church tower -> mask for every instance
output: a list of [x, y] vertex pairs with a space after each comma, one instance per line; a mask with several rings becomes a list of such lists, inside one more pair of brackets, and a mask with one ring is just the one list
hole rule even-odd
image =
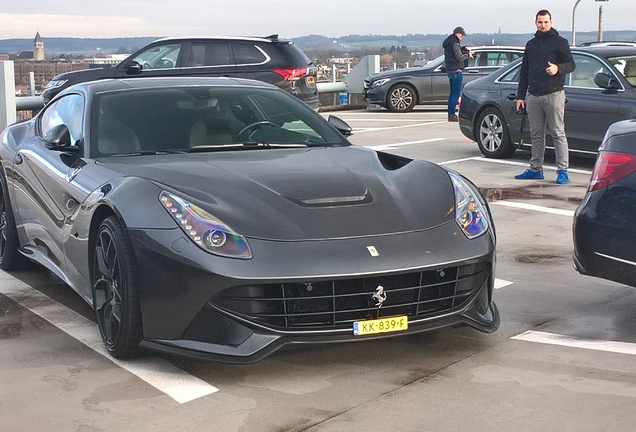
[[44, 49], [44, 44], [39, 32], [37, 32], [33, 43], [34, 45], [34, 60], [45, 60]]

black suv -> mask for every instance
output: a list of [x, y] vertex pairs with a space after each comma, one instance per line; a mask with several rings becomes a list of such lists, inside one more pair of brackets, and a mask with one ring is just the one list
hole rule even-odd
[[262, 38], [253, 37], [173, 38], [163, 38], [148, 45], [113, 67], [80, 70], [57, 75], [48, 83], [42, 95], [46, 104], [63, 89], [77, 83], [107, 78], [126, 78], [156, 76], [166, 77], [175, 76], [222, 76], [255, 79], [273, 84], [296, 96], [315, 109], [319, 106], [316, 82], [316, 68], [305, 54], [290, 41], [279, 39], [277, 34]]

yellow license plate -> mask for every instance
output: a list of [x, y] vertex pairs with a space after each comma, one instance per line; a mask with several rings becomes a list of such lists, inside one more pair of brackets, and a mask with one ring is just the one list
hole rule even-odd
[[306, 79], [307, 84], [313, 84], [315, 82], [315, 78], [312, 76], [307, 76]]
[[362, 335], [374, 334], [407, 330], [408, 328], [408, 316], [398, 316], [396, 317], [391, 317], [379, 319], [354, 322], [353, 325], [353, 334], [357, 336]]

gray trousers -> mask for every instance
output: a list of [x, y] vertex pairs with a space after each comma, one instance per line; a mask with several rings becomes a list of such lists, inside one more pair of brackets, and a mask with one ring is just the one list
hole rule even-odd
[[551, 134], [556, 156], [556, 164], [558, 170], [567, 170], [569, 163], [569, 156], [568, 145], [564, 125], [565, 93], [563, 90], [558, 92], [541, 96], [536, 96], [528, 94], [526, 100], [526, 108], [528, 115], [528, 119], [531, 136], [532, 148], [530, 163], [531, 170], [536, 171], [542, 171], [544, 158], [546, 138], [546, 131]]

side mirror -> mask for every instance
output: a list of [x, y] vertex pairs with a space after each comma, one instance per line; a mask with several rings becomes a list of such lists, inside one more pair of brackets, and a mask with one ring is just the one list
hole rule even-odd
[[67, 147], [71, 146], [71, 141], [70, 132], [67, 126], [63, 124], [61, 124], [54, 127], [47, 135], [48, 135], [45, 141], [46, 142], [46, 146], [52, 149], [58, 149]]
[[327, 119], [329, 123], [337, 129], [340, 133], [346, 137], [350, 136], [353, 134], [352, 129], [346, 122], [339, 118], [335, 116], [329, 115], [328, 119]]
[[127, 74], [134, 75], [141, 74], [143, 69], [142, 65], [140, 63], [131, 60], [123, 64], [123, 69]]
[[595, 74], [594, 79], [595, 84], [599, 87], [610, 90], [613, 89], [617, 89], [618, 87], [617, 83], [612, 78], [610, 74], [600, 72]]

